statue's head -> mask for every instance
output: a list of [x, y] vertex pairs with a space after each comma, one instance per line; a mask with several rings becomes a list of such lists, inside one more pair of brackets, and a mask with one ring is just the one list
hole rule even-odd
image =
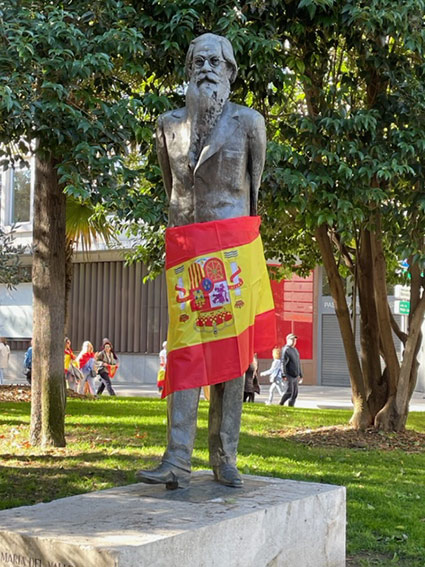
[[194, 81], [199, 85], [203, 81], [209, 81], [213, 83], [225, 80], [231, 83], [235, 80], [238, 70], [231, 43], [227, 38], [210, 33], [205, 33], [192, 41], [187, 52], [185, 69], [187, 77], [190, 81]]
[[186, 59], [186, 71], [189, 81], [186, 93], [186, 106], [188, 110], [188, 114], [192, 117], [194, 128], [192, 133], [190, 151], [190, 161], [194, 165], [198, 158], [204, 142], [222, 113], [230, 94], [230, 86], [237, 73], [237, 67], [230, 42], [225, 38], [211, 33], [207, 33], [200, 36], [191, 42]]

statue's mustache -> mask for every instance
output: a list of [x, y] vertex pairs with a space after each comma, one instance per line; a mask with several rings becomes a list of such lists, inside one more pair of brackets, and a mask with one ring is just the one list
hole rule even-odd
[[204, 82], [206, 81], [214, 84], [218, 84], [221, 82], [219, 78], [214, 74], [210, 72], [203, 72], [198, 75], [196, 79], [196, 84], [199, 85]]

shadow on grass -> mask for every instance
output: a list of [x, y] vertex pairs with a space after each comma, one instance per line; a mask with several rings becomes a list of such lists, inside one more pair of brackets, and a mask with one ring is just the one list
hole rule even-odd
[[[114, 455], [104, 467], [102, 465], [103, 453], [80, 453], [77, 462], [73, 456], [35, 457], [0, 455], [0, 459], [6, 464], [1, 467], [0, 476], [0, 509], [5, 509], [17, 506], [46, 502], [56, 499], [113, 487], [136, 483], [135, 472], [141, 468], [149, 468], [158, 464], [160, 458], [154, 454], [149, 454], [137, 457], [126, 455]], [[13, 466], [7, 466], [7, 462], [12, 459], [17, 463]]]

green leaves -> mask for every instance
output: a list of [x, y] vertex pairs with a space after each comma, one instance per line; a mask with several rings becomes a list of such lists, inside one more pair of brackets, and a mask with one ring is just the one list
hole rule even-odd
[[335, 4], [335, 0], [300, 0], [298, 5], [298, 9], [305, 8], [308, 12], [310, 19], [313, 19], [316, 14], [317, 10], [323, 9], [330, 8]]
[[8, 5], [3, 14], [3, 24], [0, 30], [0, 41], [5, 47], [0, 58], [0, 116], [3, 126], [0, 130], [0, 144], [7, 148], [10, 159], [14, 159], [16, 146], [25, 140], [27, 151], [30, 146], [42, 155], [53, 155], [60, 164], [61, 183], [71, 191], [85, 196], [98, 194], [108, 176], [110, 186], [117, 182], [117, 171], [121, 182], [126, 179], [126, 169], [123, 163], [130, 143], [136, 139], [137, 115], [141, 103], [133, 89], [127, 65], [133, 64], [133, 69], [137, 67], [145, 49], [142, 32], [131, 26], [129, 19], [135, 15], [134, 10], [123, 3], [110, 0], [102, 3], [102, 12], [98, 12], [100, 4], [96, 1], [89, 12], [82, 2], [63, 6], [38, 2]]
[[[422, 66], [416, 66], [422, 56], [425, 36], [421, 7], [412, 1], [396, 7], [391, 2], [375, 1], [361, 5], [354, 1], [339, 5], [335, 3], [302, 0], [287, 22], [288, 59], [292, 89], [273, 91], [273, 105], [268, 124], [273, 141], [269, 147], [267, 166], [262, 193], [265, 205], [278, 217], [286, 216], [287, 211], [300, 211], [291, 215], [293, 231], [298, 231], [303, 225], [313, 231], [317, 225], [327, 224], [340, 234], [343, 241], [351, 241], [370, 216], [370, 211], [379, 208], [385, 216], [385, 226], [389, 241], [407, 243], [411, 238], [411, 224], [413, 219], [423, 227], [421, 200], [413, 202], [411, 195], [413, 185], [423, 177], [424, 104], [425, 96]], [[295, 23], [304, 10], [310, 15], [301, 25]], [[286, 234], [281, 240], [282, 249], [287, 250]], [[303, 66], [296, 66], [295, 61], [302, 61]], [[266, 195], [269, 191], [273, 195], [269, 201]]]

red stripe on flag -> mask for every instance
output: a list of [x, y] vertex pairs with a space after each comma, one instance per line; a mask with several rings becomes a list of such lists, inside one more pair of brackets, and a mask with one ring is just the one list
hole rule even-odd
[[255, 353], [269, 351], [271, 355], [271, 350], [277, 346], [277, 331], [275, 310], [274, 309], [264, 312], [256, 316], [255, 321], [254, 350]]
[[238, 247], [250, 243], [258, 237], [261, 220], [259, 216], [246, 216], [220, 220], [166, 228], [166, 270], [199, 256], [225, 249]]
[[215, 384], [227, 381], [243, 375], [252, 361], [255, 352], [266, 351], [271, 351], [276, 344], [276, 334], [275, 313], [273, 309], [258, 315], [255, 319], [255, 323], [238, 336], [182, 348], [167, 353], [167, 368], [162, 398], [175, 391]]

